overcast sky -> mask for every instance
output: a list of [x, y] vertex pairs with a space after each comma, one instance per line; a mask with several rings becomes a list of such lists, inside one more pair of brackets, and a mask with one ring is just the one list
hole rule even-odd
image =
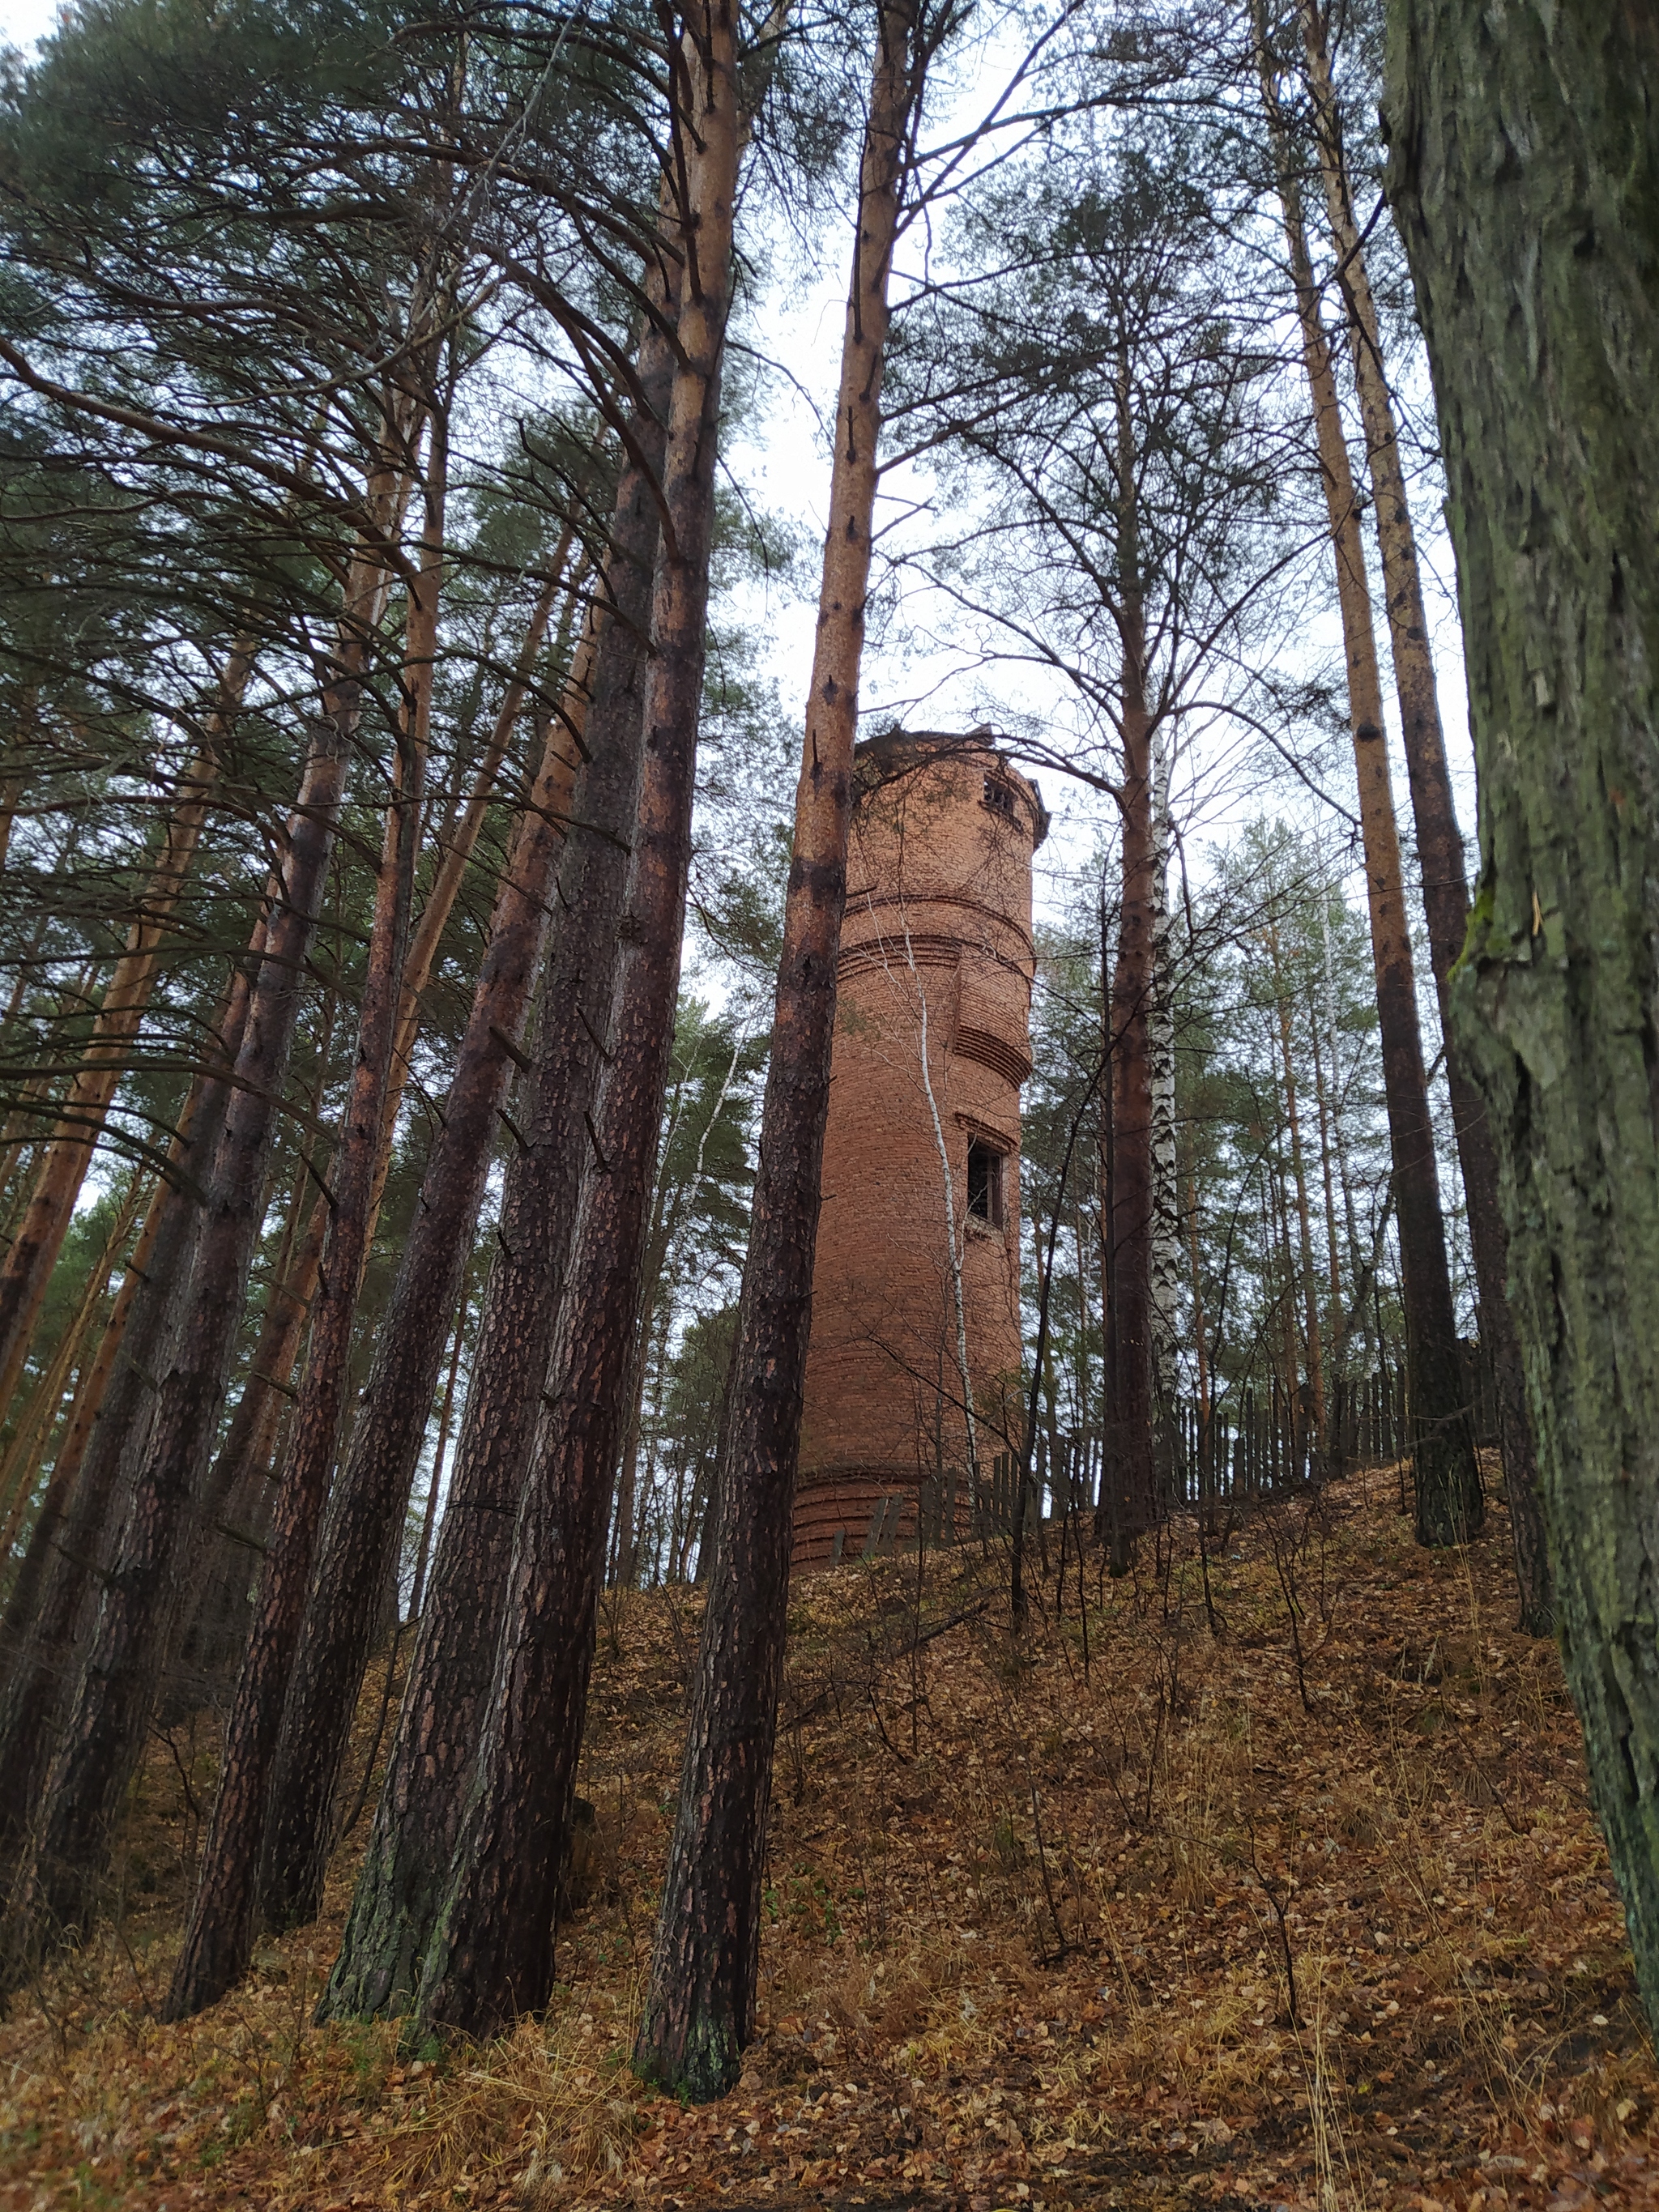
[[[806, 549], [796, 585], [768, 593], [752, 610], [766, 666], [775, 678], [785, 716], [800, 715], [810, 675], [817, 561], [828, 489], [829, 456], [820, 426], [837, 381], [844, 283], [844, 239], [832, 232], [820, 241], [817, 270], [780, 268], [756, 319], [754, 343], [776, 366], [763, 380], [763, 407], [746, 441], [730, 456], [732, 468], [757, 501], [793, 522]], [[915, 726], [964, 726], [1000, 697], [1011, 708], [1042, 714], [1042, 677], [1030, 672], [984, 671], [975, 653], [945, 638], [920, 653], [903, 640], [902, 622], [897, 649], [867, 653], [861, 704], [872, 724], [898, 711]], [[1460, 637], [1451, 599], [1449, 553], [1437, 513], [1417, 516], [1427, 562], [1433, 573], [1431, 612], [1441, 678], [1442, 705], [1465, 833], [1474, 829], [1473, 777], [1468, 747]], [[1038, 906], [1052, 911], [1066, 898], [1066, 879], [1094, 846], [1103, 801], [1048, 773], [1042, 778], [1057, 830], [1039, 865]], [[1199, 835], [1224, 836], [1266, 799], [1295, 805], [1288, 781], [1285, 794], [1232, 792], [1224, 773]], [[24, 47], [51, 29], [58, 0], [0, 0], [0, 36]], [[975, 108], [987, 95], [970, 71], [950, 106]], [[1395, 790], [1402, 830], [1410, 837], [1407, 785], [1396, 742]], [[935, 113], [924, 139], [951, 136], [960, 118]], [[889, 485], [907, 498], [926, 492], [926, 484]], [[1351, 776], [1345, 771], [1338, 797], [1351, 806]], [[986, 55], [981, 64], [996, 74], [996, 55]]]

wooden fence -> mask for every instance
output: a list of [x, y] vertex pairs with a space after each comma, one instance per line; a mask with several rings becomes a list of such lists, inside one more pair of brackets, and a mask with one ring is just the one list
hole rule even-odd
[[[1159, 1440], [1158, 1472], [1164, 1509], [1235, 1506], [1300, 1490], [1325, 1472], [1316, 1462], [1313, 1423], [1275, 1380], [1230, 1393], [1206, 1419], [1195, 1404], [1180, 1405]], [[956, 1473], [924, 1481], [916, 1492], [894, 1492], [877, 1501], [860, 1552], [865, 1559], [944, 1547], [1012, 1533], [1020, 1480], [1019, 1459], [1005, 1451], [990, 1456], [976, 1483]], [[1405, 1367], [1384, 1363], [1370, 1374], [1338, 1387], [1331, 1410], [1346, 1469], [1408, 1459], [1411, 1443]], [[1026, 1505], [1028, 1534], [1042, 1520], [1091, 1516], [1101, 1494], [1104, 1445], [1097, 1431], [1038, 1432]], [[1490, 1368], [1478, 1344], [1461, 1344], [1471, 1417], [1478, 1444], [1497, 1442], [1496, 1399]], [[832, 1559], [845, 1555], [838, 1533]]]

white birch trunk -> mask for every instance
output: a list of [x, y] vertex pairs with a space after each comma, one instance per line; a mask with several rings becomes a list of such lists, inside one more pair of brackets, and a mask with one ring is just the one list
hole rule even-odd
[[1148, 1051], [1152, 1104], [1152, 1222], [1151, 1265], [1151, 1349], [1158, 1419], [1167, 1423], [1176, 1401], [1179, 1378], [1178, 1314], [1182, 1267], [1176, 1147], [1171, 926], [1166, 880], [1171, 841], [1170, 805], [1172, 749], [1162, 732], [1154, 741], [1152, 775], [1153, 845], [1152, 953], [1152, 983], [1148, 1025]]

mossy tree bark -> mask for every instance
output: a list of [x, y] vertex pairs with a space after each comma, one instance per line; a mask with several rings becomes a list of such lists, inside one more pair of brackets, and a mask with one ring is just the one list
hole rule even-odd
[[906, 144], [923, 79], [914, 0], [889, 0], [881, 9], [844, 338], [827, 535], [749, 1248], [728, 1392], [708, 1603], [691, 1702], [679, 1801], [635, 2065], [646, 2077], [702, 2101], [732, 2087], [753, 2029], [765, 1832], [786, 1633], [792, 1526], [847, 872], [857, 706], [878, 467], [880, 392], [889, 324], [888, 284], [902, 200]]
[[1480, 790], [1480, 878], [1465, 955], [1452, 983], [1453, 1020], [1489, 1109], [1499, 1156], [1510, 1269], [1553, 1558], [1559, 1633], [1646, 2008], [1659, 2026], [1659, 974], [1654, 884], [1659, 881], [1659, 28], [1649, 9], [1519, 0], [1498, 15], [1436, 0], [1392, 0], [1389, 25], [1389, 194], [1405, 240], [1432, 367], [1458, 574]]
[[441, 1913], [427, 1954], [416, 2009], [428, 2022], [485, 2036], [546, 2003], [551, 1984], [554, 1904], [580, 1747], [657, 1139], [666, 1085], [684, 909], [714, 514], [721, 365], [727, 315], [739, 134], [736, 77], [736, 9], [725, 0], [690, 6], [675, 76], [674, 130], [688, 190], [678, 213], [684, 270], [662, 490], [663, 532], [653, 598], [644, 771], [623, 936], [624, 958], [593, 1132], [598, 1170], [586, 1181], [529, 1480], [520, 1511], [495, 1675]]
[[1520, 1626], [1528, 1634], [1550, 1634], [1554, 1615], [1534, 1443], [1527, 1408], [1519, 1341], [1509, 1303], [1507, 1243], [1498, 1188], [1497, 1159], [1484, 1104], [1467, 1073], [1449, 1011], [1449, 976], [1464, 945], [1469, 909], [1464, 853], [1449, 771], [1412, 514], [1364, 245], [1353, 206], [1340, 107], [1329, 64], [1328, 11], [1316, 0], [1298, 0], [1322, 184], [1348, 319], [1355, 382], [1364, 428], [1392, 654], [1434, 980], [1447, 1048], [1447, 1073], [1479, 1297], [1480, 1332], [1494, 1378], [1520, 1603]]

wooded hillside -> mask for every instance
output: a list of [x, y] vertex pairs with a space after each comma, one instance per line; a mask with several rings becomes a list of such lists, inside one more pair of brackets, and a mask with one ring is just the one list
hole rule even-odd
[[1528, 0], [1476, 21], [1443, 0], [863, 0], [851, 9], [463, 0], [77, 0], [0, 71], [0, 1954], [19, 2203], [242, 2189], [283, 2202], [603, 2194], [1146, 2200], [1576, 2202], [1648, 2188], [1649, 2027], [1659, 2020], [1659, 1729], [1651, 1596], [1659, 1478], [1659, 1054], [1652, 419], [1659, 376], [1659, 50], [1634, 13]]
[[[1212, 1561], [1212, 1633], [1191, 1534], [1164, 1543], [1131, 1585], [1087, 1582], [1055, 1612], [1053, 1578], [1018, 1656], [997, 1623], [1002, 1573], [976, 1547], [814, 1577], [795, 1601], [765, 1899], [758, 2035], [732, 2095], [702, 2110], [644, 2091], [627, 2063], [674, 1793], [699, 1598], [669, 1588], [606, 1599], [550, 2014], [489, 2047], [404, 2043], [391, 2026], [311, 2026], [361, 1861], [366, 1814], [337, 1848], [317, 1923], [260, 1946], [240, 1996], [179, 2028], [156, 2026], [211, 1777], [211, 1737], [187, 1723], [155, 1747], [125, 1841], [120, 1928], [43, 1981], [3, 2033], [12, 2203], [791, 2204], [1571, 2204], [1653, 2199], [1656, 2076], [1558, 1662], [1549, 1647], [1514, 1632], [1501, 1530], [1455, 1559], [1416, 1550], [1389, 1468], [1257, 1518]], [[349, 1769], [355, 1799], [377, 1759], [384, 1669], [375, 1667], [356, 1720]]]

